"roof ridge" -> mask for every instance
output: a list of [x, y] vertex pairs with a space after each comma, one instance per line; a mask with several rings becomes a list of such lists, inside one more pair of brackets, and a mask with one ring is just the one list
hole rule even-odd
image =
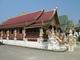
[[32, 14], [37, 13], [42, 11], [35, 11], [37, 12], [33, 12], [22, 15], [18, 16], [20, 15], [12, 17], [6, 20], [14, 19], [13, 18], [21, 17], [27, 15], [28, 15]]

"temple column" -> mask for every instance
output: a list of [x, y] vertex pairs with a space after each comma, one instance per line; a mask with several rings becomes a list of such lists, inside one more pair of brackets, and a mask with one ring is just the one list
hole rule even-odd
[[3, 37], [3, 31], [1, 31], [1, 36], [0, 38], [2, 41]]
[[43, 30], [44, 29], [40, 28], [40, 35], [38, 35], [42, 37], [43, 35]]
[[41, 43], [43, 39], [43, 29], [41, 27], [40, 29], [38, 41], [39, 42]]
[[5, 39], [9, 40], [9, 30], [7, 30], [6, 34], [7, 32], [7, 38]]
[[17, 34], [16, 28], [14, 31], [14, 40], [17, 40], [16, 36]]
[[25, 29], [22, 30], [23, 38], [24, 42], [26, 40], [25, 36], [26, 37]]

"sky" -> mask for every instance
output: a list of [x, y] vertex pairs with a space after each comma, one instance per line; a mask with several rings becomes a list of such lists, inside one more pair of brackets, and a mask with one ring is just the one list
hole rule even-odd
[[76, 23], [78, 23], [78, 21], [80, 18], [80, 0], [0, 0], [0, 23], [1, 23], [7, 20], [8, 19], [19, 15], [23, 12], [29, 13], [37, 11], [43, 10], [43, 9], [47, 11], [54, 10], [55, 7], [58, 7], [58, 14], [59, 16], [64, 15], [68, 15], [69, 19], [75, 22]]

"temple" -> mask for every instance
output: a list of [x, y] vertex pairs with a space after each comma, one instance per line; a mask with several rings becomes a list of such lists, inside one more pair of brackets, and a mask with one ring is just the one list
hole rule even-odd
[[[26, 14], [12, 18], [9, 19], [3, 23], [2, 24], [1, 26], [0, 24], [0, 39], [15, 40], [24, 40], [33, 41], [37, 41], [37, 38], [41, 37], [40, 36], [40, 31], [42, 28], [44, 34], [48, 28], [49, 30], [49, 27], [55, 27], [55, 28], [57, 31], [60, 27], [59, 19], [58, 18], [57, 9], [55, 9], [52, 11], [45, 12], [43, 9], [43, 11], [39, 11], [27, 14]], [[43, 38], [47, 38], [47, 35], [45, 34], [42, 35]]]
[[[62, 49], [66, 50], [67, 48], [64, 43], [63, 37], [65, 36], [59, 34], [61, 31], [60, 25], [58, 17], [57, 9], [52, 10], [54, 11], [44, 11], [44, 10], [31, 13], [29, 13], [19, 16], [12, 18], [11, 18], [7, 20], [3, 23], [0, 25], [0, 42], [3, 42], [5, 44], [16, 45], [30, 47], [44, 49], [51, 50], [55, 50], [55, 49], [57, 50], [62, 48]], [[61, 44], [63, 45], [60, 45]]]

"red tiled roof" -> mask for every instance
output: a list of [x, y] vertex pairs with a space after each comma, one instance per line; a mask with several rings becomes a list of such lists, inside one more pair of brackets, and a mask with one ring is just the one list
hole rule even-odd
[[[35, 22], [35, 25], [37, 25], [41, 26], [43, 20], [43, 23], [48, 21], [54, 16], [55, 12], [53, 11], [44, 12], [44, 10], [42, 11], [40, 11], [28, 14], [20, 16], [13, 18], [9, 19], [3, 23], [1, 27], [4, 28], [8, 28], [6, 27], [11, 28], [13, 26], [19, 26], [17, 27], [22, 26], [26, 25], [26, 26], [34, 22]], [[33, 26], [34, 26], [34, 25], [33, 24]]]
[[39, 23], [43, 21], [43, 23], [50, 20], [51, 17], [55, 14], [54, 11], [50, 11], [48, 12], [44, 12], [41, 17], [37, 20], [37, 23]]
[[39, 11], [37, 12], [28, 14], [20, 16], [14, 18], [8, 19], [5, 23], [4, 21], [3, 25], [11, 25], [21, 23], [26, 22], [30, 22], [36, 19], [42, 12], [43, 11]]

